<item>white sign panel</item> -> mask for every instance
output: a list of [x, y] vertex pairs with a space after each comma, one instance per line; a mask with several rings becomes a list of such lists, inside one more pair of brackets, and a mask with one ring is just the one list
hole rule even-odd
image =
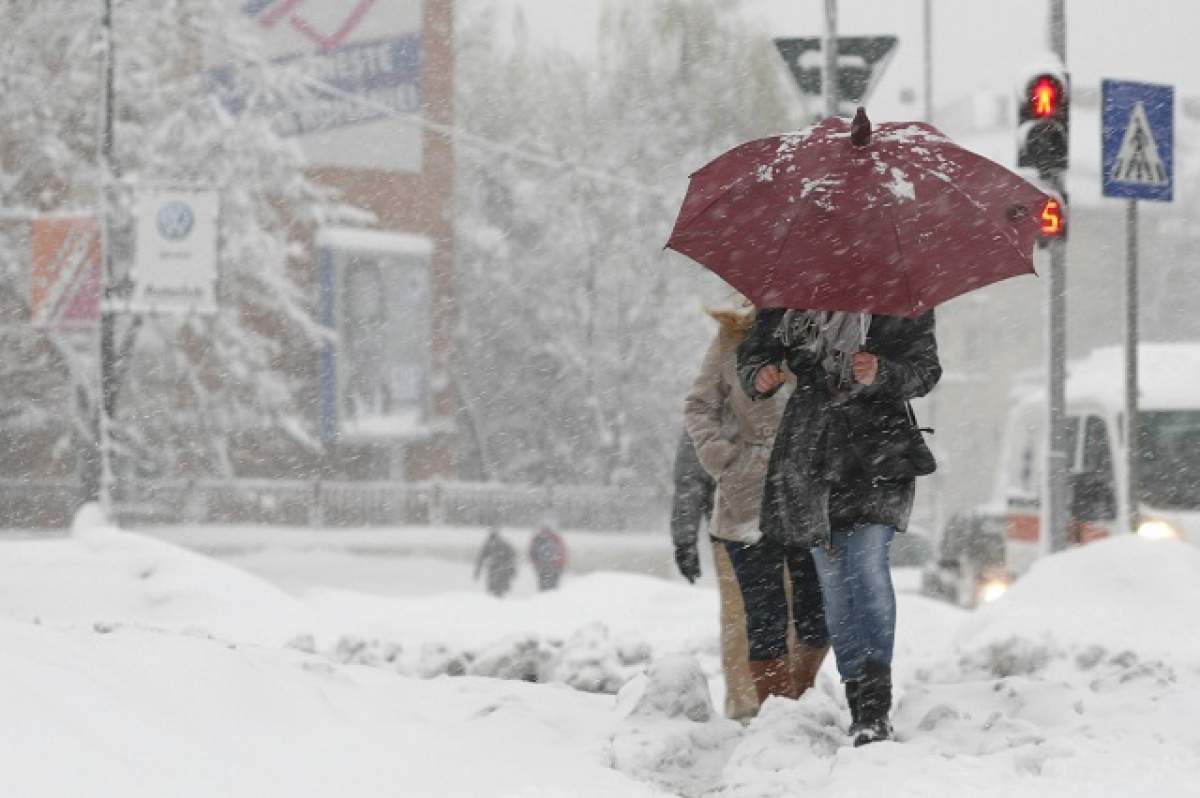
[[338, 331], [338, 344], [322, 367], [322, 394], [337, 405], [323, 413], [326, 439], [336, 434], [350, 440], [408, 437], [425, 433], [424, 423], [430, 355], [429, 262], [433, 249], [427, 238], [399, 233], [338, 228], [322, 230], [317, 239], [322, 251], [322, 321]]
[[155, 313], [216, 312], [218, 196], [216, 191], [147, 190], [140, 193], [137, 205], [136, 255], [132, 275], [134, 286], [129, 307], [132, 312]]
[[[278, 97], [262, 107], [261, 93], [242, 83], [241, 66], [226, 63], [209, 72], [215, 90], [231, 111], [267, 114], [280, 134], [298, 138], [309, 162], [317, 166], [381, 169], [417, 173], [422, 170], [422, 34], [423, 0], [233, 0], [245, 16], [251, 19], [262, 46], [262, 54], [287, 70], [291, 87], [286, 97]], [[215, 66], [223, 62], [219, 52], [210, 57]]]

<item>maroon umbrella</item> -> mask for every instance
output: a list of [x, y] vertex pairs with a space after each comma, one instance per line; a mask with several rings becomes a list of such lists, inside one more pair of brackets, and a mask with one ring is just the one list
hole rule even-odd
[[956, 145], [929, 124], [887, 122], [874, 131], [861, 108], [853, 122], [833, 117], [795, 133], [752, 141], [732, 149], [692, 175], [689, 188], [667, 246], [700, 262], [760, 306], [853, 311], [913, 317], [955, 296], [1011, 276], [1033, 273], [1032, 254], [1046, 195], [1010, 170]]

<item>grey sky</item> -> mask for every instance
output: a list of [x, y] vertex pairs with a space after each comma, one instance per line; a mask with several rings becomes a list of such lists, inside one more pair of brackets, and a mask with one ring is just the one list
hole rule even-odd
[[[1200, 96], [1200, 47], [1196, 42], [1200, 21], [1200, 4], [1194, 0], [1067, 0], [1068, 32], [1068, 65], [1076, 86], [1098, 88], [1101, 77], [1109, 77], [1175, 84], [1180, 94]], [[984, 87], [1007, 89], [1016, 84], [1023, 68], [1047, 52], [1046, 36], [1047, 0], [934, 0], [935, 102], [940, 105]], [[919, 114], [920, 104], [905, 108], [898, 100], [905, 87], [920, 91], [922, 60], [922, 0], [839, 0], [840, 32], [847, 34], [891, 33], [900, 36], [900, 47], [872, 102], [875, 117], [910, 117]], [[592, 47], [598, 10], [605, 4], [627, 0], [496, 0], [524, 7], [531, 34], [540, 39], [584, 52]], [[815, 35], [823, 31], [823, 0], [748, 0], [749, 16], [771, 35]]]

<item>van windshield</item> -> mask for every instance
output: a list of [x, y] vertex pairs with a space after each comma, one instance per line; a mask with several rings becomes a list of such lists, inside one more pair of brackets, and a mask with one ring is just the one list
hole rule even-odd
[[1141, 500], [1152, 506], [1167, 509], [1200, 509], [1200, 411], [1194, 410], [1177, 411], [1146, 411], [1139, 413], [1139, 491]]

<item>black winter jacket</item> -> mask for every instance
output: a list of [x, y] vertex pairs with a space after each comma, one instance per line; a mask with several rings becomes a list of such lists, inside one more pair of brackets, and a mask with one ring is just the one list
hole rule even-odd
[[738, 350], [739, 379], [749, 396], [759, 398], [753, 379], [764, 365], [787, 363], [798, 383], [782, 418], [768, 469], [760, 522], [764, 535], [786, 544], [815, 546], [827, 541], [832, 529], [847, 529], [862, 523], [882, 523], [904, 532], [911, 512], [915, 485], [908, 459], [914, 455], [914, 437], [906, 406], [907, 401], [931, 391], [941, 377], [932, 311], [915, 319], [873, 316], [863, 350], [879, 356], [879, 370], [875, 382], [846, 397], [837, 395], [824, 370], [806, 349], [785, 346], [777, 332], [786, 311], [782, 309], [760, 309], [750, 334]]

